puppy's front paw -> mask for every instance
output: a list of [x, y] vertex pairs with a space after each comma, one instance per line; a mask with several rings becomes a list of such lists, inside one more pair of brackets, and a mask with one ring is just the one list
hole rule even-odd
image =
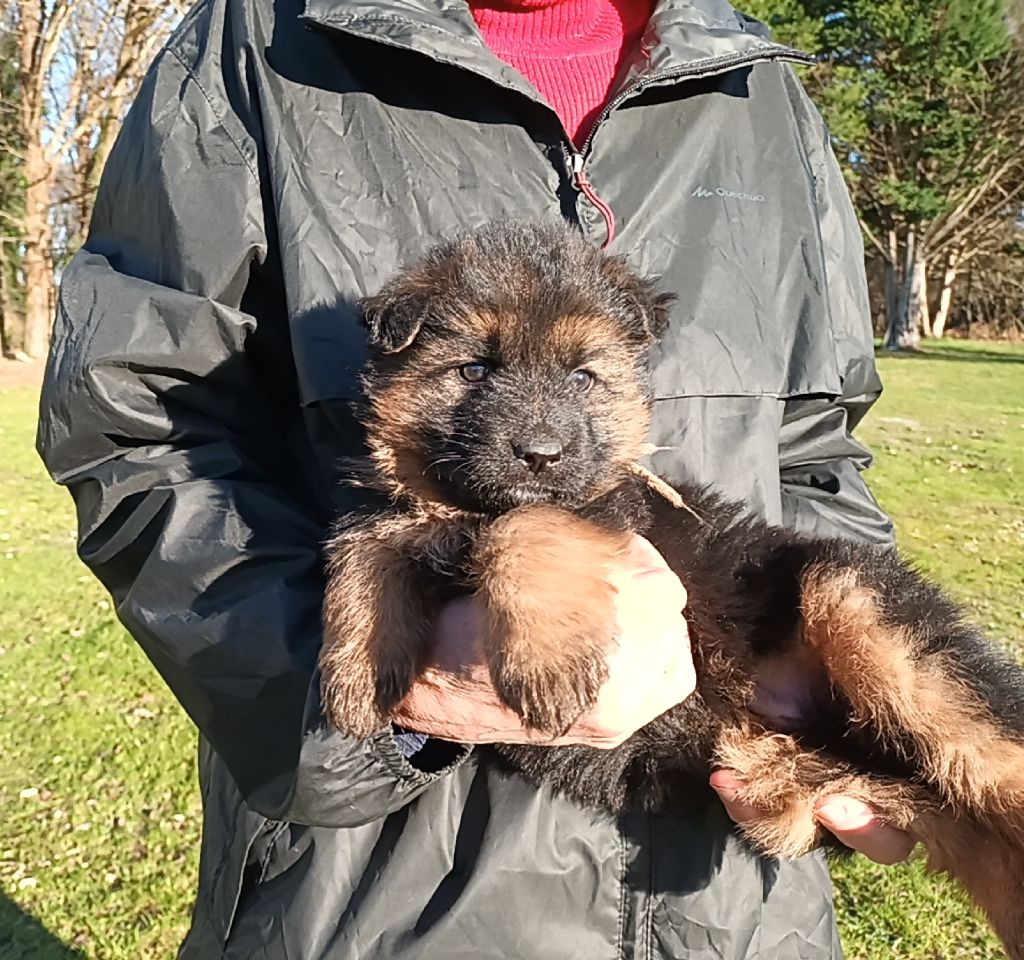
[[368, 651], [353, 644], [338, 644], [326, 643], [320, 658], [322, 707], [327, 718], [339, 731], [358, 737], [369, 737], [384, 728], [392, 711], [408, 692], [416, 678], [416, 662], [409, 657], [398, 656], [377, 664], [373, 663]]
[[382, 729], [386, 722], [386, 716], [378, 707], [377, 685], [371, 669], [346, 669], [347, 658], [330, 656], [332, 652], [328, 649], [321, 658], [321, 701], [325, 715], [332, 725], [342, 732], [355, 737], [368, 737]]
[[[520, 656], [497, 656], [491, 665], [492, 678], [500, 699], [521, 717], [525, 726], [555, 736], [565, 733], [586, 710], [593, 705], [607, 676], [607, 667], [602, 646], [583, 643], [577, 638], [570, 638], [566, 646], [577, 651], [577, 656], [563, 662], [549, 657], [540, 662], [523, 661]], [[514, 642], [506, 646], [516, 647]]]
[[731, 771], [743, 785], [735, 794], [735, 800], [759, 812], [758, 816], [743, 821], [738, 825], [748, 840], [767, 855], [785, 859], [799, 857], [820, 845], [843, 847], [817, 823], [815, 812], [818, 802], [826, 796], [844, 796], [859, 800], [873, 808], [881, 821], [903, 830], [909, 829], [918, 815], [934, 813], [938, 806], [935, 798], [919, 785], [859, 770], [844, 760], [820, 750], [804, 748], [794, 737], [743, 725], [723, 727], [716, 744], [714, 765]]
[[527, 726], [555, 735], [562, 733], [595, 701], [607, 674], [607, 657], [615, 643], [616, 620], [615, 591], [607, 571], [623, 554], [629, 541], [626, 535], [607, 531], [552, 506], [535, 506], [512, 511], [490, 525], [474, 556], [474, 576], [485, 613], [483, 642], [492, 678], [502, 700], [521, 717]]
[[385, 728], [389, 715], [414, 684], [428, 647], [428, 633], [434, 617], [419, 570], [402, 549], [395, 530], [384, 529], [388, 537], [369, 535], [341, 537], [329, 546], [329, 574], [323, 608], [324, 644], [319, 658], [322, 704], [326, 715], [335, 728], [354, 736], [367, 737]]

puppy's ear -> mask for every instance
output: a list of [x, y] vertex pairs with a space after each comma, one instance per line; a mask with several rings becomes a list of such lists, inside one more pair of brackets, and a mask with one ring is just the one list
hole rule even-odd
[[658, 292], [656, 288], [656, 280], [640, 277], [630, 269], [627, 263], [622, 258], [606, 258], [603, 271], [618, 289], [620, 305], [624, 314], [623, 318], [631, 331], [647, 344], [659, 340], [668, 326], [671, 305], [676, 299], [674, 294]]
[[417, 336], [429, 312], [429, 299], [421, 294], [405, 289], [385, 288], [380, 294], [362, 299], [359, 303], [362, 324], [367, 328], [371, 345], [384, 353], [396, 353], [408, 347]]
[[671, 306], [677, 299], [675, 295], [670, 293], [655, 292], [650, 288], [654, 285], [644, 281], [642, 294], [637, 300], [637, 308], [641, 323], [648, 339], [652, 342], [659, 340], [666, 330], [668, 326], [671, 310]]

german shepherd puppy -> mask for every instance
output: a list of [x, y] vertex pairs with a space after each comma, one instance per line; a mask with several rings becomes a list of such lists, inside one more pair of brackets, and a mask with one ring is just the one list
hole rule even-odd
[[778, 528], [698, 485], [681, 488], [682, 509], [637, 474], [649, 421], [648, 349], [667, 325], [669, 297], [563, 225], [499, 222], [436, 247], [421, 263], [360, 304], [373, 351], [363, 377], [368, 454], [358, 478], [389, 498], [381, 512], [343, 517], [329, 541], [321, 677], [325, 714], [340, 729], [363, 737], [381, 729], [426, 662], [437, 609], [451, 597], [475, 592], [486, 612], [483, 647], [498, 694], [532, 728], [558, 735], [592, 704], [605, 678], [605, 656], [615, 643], [612, 589], [604, 576], [633, 531], [649, 537], [685, 585], [698, 691], [614, 749], [496, 746], [510, 764], [583, 804], [609, 809], [671, 812], [708, 799], [707, 776], [716, 765], [736, 770], [749, 785], [744, 798], [766, 812], [741, 828], [765, 854], [797, 857], [825, 839], [811, 812], [819, 795], [839, 792], [861, 798], [926, 846], [930, 865], [957, 878], [985, 912], [1014, 960], [1024, 960], [1024, 672], [983, 638], [948, 598], [890, 551], [839, 539], [809, 538]]

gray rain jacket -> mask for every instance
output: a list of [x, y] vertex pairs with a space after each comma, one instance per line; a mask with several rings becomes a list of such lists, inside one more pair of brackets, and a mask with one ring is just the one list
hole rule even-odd
[[487, 51], [462, 0], [284, 0], [202, 0], [149, 71], [106, 167], [87, 244], [65, 272], [42, 403], [39, 447], [54, 477], [72, 491], [80, 519], [80, 555], [111, 590], [118, 613], [201, 731], [200, 769], [205, 815], [198, 899], [182, 957], [393, 960], [658, 958], [791, 960], [839, 957], [826, 866], [816, 855], [794, 863], [763, 862], [737, 840], [719, 806], [696, 817], [609, 816], [581, 808], [496, 769], [486, 749], [433, 751], [433, 763], [405, 761], [389, 732], [358, 742], [324, 726], [315, 675], [322, 579], [320, 541], [331, 515], [355, 496], [336, 484], [335, 461], [360, 443], [349, 409], [365, 345], [352, 305], [442, 237], [499, 216], [565, 217], [680, 295], [670, 333], [654, 354], [656, 471], [670, 480], [687, 474], [749, 500], [773, 522], [884, 543], [892, 530], [859, 476], [870, 458], [850, 433], [877, 394], [859, 231], [822, 123], [790, 68], [802, 56], [768, 40], [762, 27], [719, 0], [663, 0], [585, 148], [573, 150], [556, 116], [521, 77]]

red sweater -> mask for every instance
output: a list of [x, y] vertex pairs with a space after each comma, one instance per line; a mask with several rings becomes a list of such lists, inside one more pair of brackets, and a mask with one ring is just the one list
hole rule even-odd
[[637, 45], [651, 13], [651, 0], [469, 0], [469, 6], [487, 44], [494, 54], [525, 76], [554, 109], [577, 146], [581, 146], [605, 103], [621, 63]]

